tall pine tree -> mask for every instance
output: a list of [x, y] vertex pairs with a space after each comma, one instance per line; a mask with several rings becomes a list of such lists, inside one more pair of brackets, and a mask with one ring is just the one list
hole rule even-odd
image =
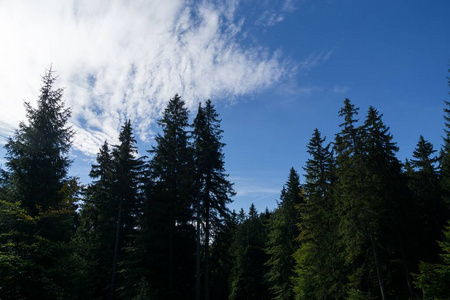
[[[204, 269], [205, 285], [205, 299], [209, 300], [209, 280], [210, 256], [209, 252], [211, 236], [218, 226], [222, 225], [224, 220], [229, 216], [229, 211], [226, 205], [231, 202], [230, 198], [234, 193], [231, 182], [228, 181], [224, 166], [224, 155], [222, 151], [224, 145], [221, 141], [223, 131], [220, 128], [220, 120], [216, 111], [210, 100], [207, 100], [205, 107], [199, 106], [198, 112], [194, 122], [193, 140], [194, 149], [195, 171], [197, 196], [196, 203], [197, 243], [199, 245], [201, 234], [199, 226], [204, 223], [204, 233], [205, 265]], [[197, 269], [199, 270], [198, 264], [200, 252], [197, 250]], [[197, 299], [199, 299], [199, 290], [197, 281]], [[199, 278], [199, 272], [197, 272], [197, 278]]]
[[[120, 274], [125, 274], [131, 272], [126, 269], [129, 256], [125, 249], [134, 245], [137, 234], [138, 226], [138, 221], [142, 214], [143, 200], [144, 166], [143, 157], [138, 157], [138, 152], [136, 147], [136, 143], [130, 119], [123, 124], [119, 136], [119, 144], [114, 146], [112, 152], [113, 180], [113, 184], [112, 191], [114, 196], [116, 213], [115, 226], [116, 226], [110, 290], [110, 299], [115, 297], [117, 285], [116, 284], [118, 265], [121, 264], [122, 268]], [[128, 298], [127, 292], [132, 292], [131, 288], [125, 289], [120, 285], [123, 297]]]
[[13, 251], [27, 263], [18, 268], [21, 280], [16, 282], [12, 298], [31, 298], [37, 295], [43, 299], [52, 299], [60, 297], [67, 297], [71, 293], [70, 289], [71, 271], [68, 266], [68, 262], [70, 251], [69, 244], [73, 230], [77, 184], [75, 178], [69, 178], [67, 174], [71, 162], [68, 156], [74, 131], [67, 125], [71, 113], [70, 109], [64, 107], [63, 90], [54, 88], [56, 77], [50, 68], [42, 78], [42, 83], [36, 109], [29, 103], [25, 103], [28, 122], [21, 122], [18, 129], [5, 146], [8, 171], [7, 179], [9, 203], [19, 203], [13, 210], [7, 210], [17, 212], [17, 231], [8, 232], [9, 240], [9, 251]]
[[[193, 285], [194, 245], [195, 233], [192, 225], [193, 217], [193, 152], [190, 144], [188, 131], [189, 123], [189, 117], [185, 102], [176, 94], [168, 103], [162, 117], [158, 122], [162, 129], [162, 133], [156, 136], [156, 145], [150, 152], [153, 156], [150, 162], [150, 171], [152, 183], [148, 191], [148, 198], [145, 215], [147, 233], [143, 232], [147, 237], [152, 236], [147, 242], [147, 247], [160, 262], [149, 268], [157, 272], [152, 272], [152, 278], [162, 278], [154, 285], [169, 297], [178, 298], [190, 292]], [[159, 245], [159, 249], [155, 249], [155, 245]]]
[[280, 201], [269, 223], [268, 242], [266, 252], [270, 258], [266, 263], [269, 269], [265, 276], [270, 285], [270, 289], [273, 295], [273, 299], [293, 299], [293, 290], [290, 279], [294, 274], [293, 270], [295, 263], [293, 255], [297, 247], [295, 240], [299, 234], [298, 229], [298, 224], [300, 221], [298, 206], [303, 203], [303, 198], [298, 174], [292, 167], [288, 179], [281, 193]]
[[113, 260], [116, 228], [117, 204], [113, 189], [114, 183], [114, 169], [112, 156], [110, 148], [106, 140], [97, 154], [96, 164], [93, 164], [89, 175], [93, 179], [92, 183], [88, 186], [85, 196], [85, 202], [80, 213], [80, 224], [77, 229], [76, 242], [76, 254], [85, 261], [85, 264], [80, 264], [80, 269], [82, 283], [79, 289], [79, 296], [86, 298], [104, 298], [108, 295], [112, 274], [112, 270], [111, 265]]
[[324, 145], [325, 139], [316, 128], [308, 145], [308, 152], [310, 156], [306, 163], [305, 172], [306, 170], [304, 189], [305, 203], [299, 206], [302, 221], [299, 225], [301, 231], [298, 237], [299, 247], [294, 256], [296, 260], [295, 273], [293, 280], [295, 295], [295, 299], [323, 299], [333, 297], [344, 297], [344, 288], [346, 281], [342, 268], [343, 264], [341, 253], [338, 243], [338, 233], [337, 229], [338, 217], [335, 212], [335, 199], [333, 193], [333, 186], [336, 182], [333, 157], [329, 145]]

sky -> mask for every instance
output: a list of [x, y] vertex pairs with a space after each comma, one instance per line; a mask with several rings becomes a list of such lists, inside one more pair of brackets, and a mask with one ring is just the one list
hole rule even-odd
[[[63, 87], [65, 104], [73, 109], [70, 124], [76, 132], [71, 153], [73, 161], [70, 173], [85, 183], [89, 182], [88, 174], [100, 146], [106, 140], [112, 144], [116, 144], [120, 127], [126, 119], [131, 119], [141, 156], [154, 145], [154, 137], [159, 131], [157, 121], [170, 98], [178, 93], [193, 113], [200, 102], [211, 99], [221, 117], [226, 169], [237, 193], [230, 209], [247, 209], [253, 202], [259, 211], [275, 208], [282, 187], [292, 166], [302, 175], [307, 156], [306, 147], [315, 127], [332, 142], [342, 120], [337, 116], [345, 98], [349, 98], [360, 110], [359, 118], [362, 123], [370, 105], [380, 111], [400, 149], [398, 156], [402, 161], [411, 156], [421, 134], [438, 149], [442, 143], [444, 100], [450, 100], [448, 82], [450, 63], [450, 0], [378, 0], [230, 0], [226, 1], [136, 0], [64, 0], [0, 0], [0, 144], [4, 144], [25, 117], [24, 100], [34, 105], [39, 95], [40, 78], [50, 66], [58, 77], [55, 87]], [[3, 167], [5, 150], [0, 149], [0, 162]]]

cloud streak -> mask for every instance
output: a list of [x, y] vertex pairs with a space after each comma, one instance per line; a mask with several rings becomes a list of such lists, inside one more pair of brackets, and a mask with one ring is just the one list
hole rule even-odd
[[[115, 141], [120, 124], [128, 117], [132, 120], [138, 137], [146, 142], [151, 136], [150, 128], [170, 98], [178, 92], [192, 109], [200, 101], [207, 99], [230, 99], [272, 86], [289, 73], [288, 67], [278, 53], [267, 50], [256, 45], [244, 47], [239, 44], [242, 22], [234, 22], [238, 2], [220, 3], [182, 1], [178, 0], [158, 1], [139, 0], [133, 1], [118, 0], [24, 1], [0, 1], [0, 44], [0, 84], [0, 138], [10, 135], [24, 117], [23, 99], [32, 103], [37, 99], [40, 84], [38, 76], [52, 64], [60, 76], [57, 83], [65, 88], [64, 100], [73, 110], [71, 121], [76, 132], [74, 148], [90, 155], [95, 154], [104, 139]], [[320, 61], [327, 60], [322, 53], [303, 66], [306, 70]]]

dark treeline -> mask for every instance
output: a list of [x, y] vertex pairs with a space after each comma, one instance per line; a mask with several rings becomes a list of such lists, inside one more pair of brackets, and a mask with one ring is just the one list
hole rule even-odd
[[398, 147], [378, 111], [371, 106], [362, 122], [358, 121], [359, 109], [347, 99], [339, 112], [342, 122], [333, 142], [328, 142], [316, 128], [307, 147], [309, 157], [304, 168], [304, 184], [296, 170], [291, 168], [276, 209], [258, 212], [253, 204], [248, 211], [233, 212], [226, 207], [235, 193], [225, 171], [221, 122], [211, 100], [199, 105], [192, 123], [184, 102], [177, 94], [169, 101], [158, 123], [161, 130], [147, 156], [138, 156], [131, 120], [121, 126], [118, 145], [103, 144], [91, 169], [92, 182], [86, 187], [68, 174], [71, 163], [69, 154], [74, 133], [67, 123], [72, 111], [64, 107], [61, 89], [55, 89], [53, 71], [48, 71], [43, 77], [37, 109], [26, 103], [27, 119], [6, 142], [6, 169], [2, 170], [0, 185], [0, 299], [450, 299], [450, 114], [450, 102], [445, 103], [443, 144], [439, 152], [421, 135], [411, 159], [401, 162], [397, 158]]

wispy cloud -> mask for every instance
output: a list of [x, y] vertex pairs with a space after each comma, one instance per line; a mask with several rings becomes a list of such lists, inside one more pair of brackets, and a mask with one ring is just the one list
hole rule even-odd
[[296, 2], [298, 1], [294, 0], [271, 1], [265, 0], [267, 1], [261, 1], [263, 5], [267, 7], [267, 8], [260, 16], [256, 21], [257, 25], [267, 26], [268, 27], [276, 25], [278, 23], [283, 21], [287, 14], [291, 13], [297, 9]]
[[329, 50], [331, 51], [325, 51], [318, 53], [313, 53], [300, 63], [299, 67], [299, 71], [302, 73], [307, 73], [314, 68], [321, 64], [326, 62], [332, 55], [334, 50]]
[[265, 198], [269, 196], [276, 196], [280, 194], [281, 187], [269, 187], [266, 185], [262, 186], [255, 183], [256, 179], [249, 178], [233, 177], [228, 178], [234, 183], [234, 188], [238, 197], [242, 196], [255, 198], [256, 199], [261, 199]]
[[[0, 1], [0, 45], [0, 103], [2, 107], [0, 114], [0, 138], [9, 135], [24, 117], [23, 99], [32, 102], [37, 98], [39, 87], [39, 77], [50, 64], [59, 72], [58, 85], [65, 87], [65, 98], [67, 105], [73, 108], [72, 123], [77, 133], [73, 146], [87, 154], [95, 154], [104, 139], [115, 141], [121, 123], [127, 118], [132, 119], [138, 137], [146, 141], [152, 133], [148, 130], [167, 102], [175, 93], [179, 93], [191, 108], [204, 99], [227, 99], [269, 87], [278, 82], [290, 71], [279, 54], [257, 46], [240, 47], [239, 40], [241, 21], [235, 21], [235, 13], [238, 1], [214, 4], [204, 1], [194, 2], [178, 0], [164, 1], [138, 0], [134, 1], [116, 0], [75, 0], [59, 1], [55, 0], [23, 1]], [[302, 65], [302, 69], [310, 69], [316, 64], [326, 60], [326, 54], [321, 54]], [[281, 11], [286, 12], [293, 8], [293, 1], [285, 1]]]
[[349, 88], [347, 86], [335, 85], [333, 89], [333, 92], [336, 93], [344, 93], [348, 92]]

